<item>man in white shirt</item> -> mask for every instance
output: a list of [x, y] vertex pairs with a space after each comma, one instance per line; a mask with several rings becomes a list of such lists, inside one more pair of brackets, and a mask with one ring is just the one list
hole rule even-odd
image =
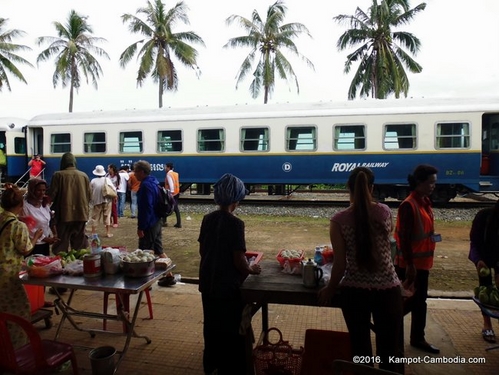
[[118, 197], [117, 202], [117, 209], [119, 217], [124, 217], [124, 212], [126, 200], [126, 196], [128, 185], [129, 175], [128, 170], [129, 172], [129, 165], [122, 165], [119, 174], [119, 185], [117, 189], [117, 193]]

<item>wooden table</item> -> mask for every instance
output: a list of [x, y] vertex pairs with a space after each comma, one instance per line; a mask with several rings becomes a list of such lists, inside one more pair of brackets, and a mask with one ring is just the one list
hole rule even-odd
[[[294, 275], [283, 273], [281, 267], [277, 261], [268, 260], [264, 260], [260, 263], [262, 270], [261, 275], [251, 275], [246, 279], [241, 287], [242, 299], [248, 304], [253, 306], [253, 314], [262, 308], [262, 333], [265, 334], [269, 327], [268, 320], [268, 304], [283, 304], [313, 306], [319, 306], [318, 301], [318, 291], [325, 285], [321, 282], [317, 288], [306, 288], [303, 284], [301, 275]], [[339, 307], [339, 296], [333, 299], [328, 307]]]
[[[93, 337], [98, 333], [125, 335], [126, 339], [123, 349], [117, 352], [119, 355], [119, 359], [116, 364], [115, 373], [128, 349], [132, 337], [137, 337], [145, 339], [148, 344], [152, 342], [149, 337], [137, 334], [134, 328], [135, 326], [140, 305], [144, 292], [153, 285], [156, 281], [176, 266], [172, 265], [165, 269], [156, 269], [154, 273], [150, 276], [139, 278], [126, 277], [121, 273], [96, 277], [72, 276], [61, 275], [47, 278], [31, 278], [26, 274], [21, 277], [21, 281], [25, 284], [40, 285], [47, 287], [53, 287], [58, 297], [54, 302], [56, 306], [63, 314], [55, 335], [55, 340], [58, 339], [62, 327], [67, 319], [74, 329], [87, 332]], [[109, 314], [105, 314], [101, 311], [97, 312], [86, 311], [74, 309], [71, 305], [75, 292], [80, 289], [92, 291], [114, 293], [117, 297], [121, 299], [116, 315]], [[122, 321], [126, 326], [126, 331], [115, 331], [92, 329], [88, 329], [83, 327], [74, 320], [72, 316], [81, 316], [98, 319], [102, 319]], [[123, 299], [128, 298], [132, 294], [138, 294], [132, 315], [123, 308], [125, 305]], [[58, 292], [58, 288], [65, 288], [70, 290], [67, 300]]]
[[[280, 304], [314, 306], [319, 306], [318, 299], [318, 291], [325, 285], [321, 282], [317, 288], [307, 288], [303, 285], [302, 276], [283, 273], [282, 268], [276, 260], [264, 260], [259, 263], [261, 265], [262, 271], [260, 275], [251, 275], [246, 279], [241, 287], [242, 298], [247, 305], [251, 307], [251, 317], [260, 309], [262, 313], [262, 326], [257, 345], [267, 340], [267, 332], [269, 328], [268, 309], [268, 304]], [[253, 374], [252, 357], [253, 337], [252, 332], [246, 334], [246, 354], [248, 366], [247, 370], [247, 374]], [[327, 307], [340, 307], [339, 295], [337, 295]]]

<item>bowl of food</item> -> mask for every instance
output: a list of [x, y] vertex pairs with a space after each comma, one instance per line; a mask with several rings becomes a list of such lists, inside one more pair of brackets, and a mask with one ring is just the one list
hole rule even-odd
[[153, 252], [154, 251], [138, 249], [130, 253], [124, 254], [121, 260], [121, 264], [122, 270], [125, 276], [138, 278], [152, 275], [155, 271], [155, 260], [156, 258]]
[[301, 274], [301, 263], [304, 258], [304, 250], [292, 250], [282, 249], [278, 254], [276, 258], [281, 266], [282, 267], [287, 269], [289, 273], [294, 273]]

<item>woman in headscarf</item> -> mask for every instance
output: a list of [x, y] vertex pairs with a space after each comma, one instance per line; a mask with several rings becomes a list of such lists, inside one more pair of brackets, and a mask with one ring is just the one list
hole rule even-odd
[[48, 185], [44, 179], [34, 178], [28, 181], [28, 189], [25, 203], [23, 209], [22, 216], [34, 219], [34, 224], [30, 230], [30, 237], [32, 238], [37, 229], [42, 229], [43, 233], [36, 243], [34, 248], [32, 254], [50, 255], [50, 245], [58, 241], [57, 233], [54, 225], [52, 225], [52, 219], [53, 215], [49, 204], [49, 200], [46, 194]]
[[204, 321], [203, 335], [204, 339], [203, 367], [206, 374], [217, 373], [221, 375], [229, 374], [233, 375], [244, 374], [246, 369], [244, 336], [238, 334], [244, 306], [241, 299], [240, 286], [248, 274], [260, 274], [261, 270], [259, 265], [249, 265], [245, 255], [246, 250], [244, 222], [232, 214], [234, 210], [247, 193], [244, 183], [236, 177], [230, 174], [224, 174], [214, 186], [214, 199], [219, 209], [204, 216], [199, 235], [200, 250], [199, 290], [202, 294]]

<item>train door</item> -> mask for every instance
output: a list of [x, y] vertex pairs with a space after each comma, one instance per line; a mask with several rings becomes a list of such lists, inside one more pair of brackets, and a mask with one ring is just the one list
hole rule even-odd
[[482, 123], [482, 156], [480, 172], [481, 175], [491, 175], [495, 176], [499, 175], [499, 114], [488, 114], [483, 116]]
[[6, 178], [7, 174], [7, 164], [6, 143], [6, 132], [4, 131], [0, 131], [0, 182], [4, 182]]
[[44, 151], [43, 132], [43, 128], [31, 128], [28, 134], [29, 134], [28, 147], [29, 147], [28, 152], [30, 155], [35, 155], [37, 154], [44, 155]]

